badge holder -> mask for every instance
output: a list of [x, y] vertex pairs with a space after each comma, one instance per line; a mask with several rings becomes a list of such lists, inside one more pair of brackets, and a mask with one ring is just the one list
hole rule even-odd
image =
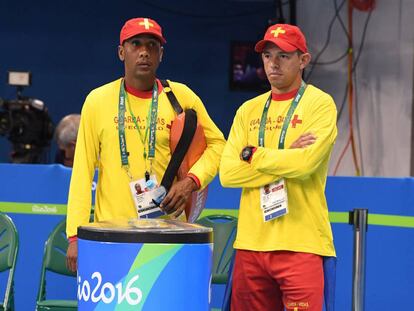
[[152, 175], [148, 181], [144, 178], [130, 182], [130, 188], [134, 201], [134, 202], [139, 218], [156, 218], [165, 214], [160, 208], [159, 206], [166, 194], [166, 189], [162, 186], [158, 186], [156, 176]]
[[286, 188], [285, 184], [285, 180], [283, 178], [273, 183], [268, 184], [260, 188], [261, 208], [264, 222], [270, 221], [270, 220], [281, 217], [288, 214], [288, 200]]

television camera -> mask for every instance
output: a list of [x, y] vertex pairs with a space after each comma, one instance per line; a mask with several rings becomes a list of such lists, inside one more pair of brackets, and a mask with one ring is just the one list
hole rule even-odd
[[48, 113], [48, 110], [43, 101], [36, 99], [22, 96], [22, 91], [24, 86], [29, 86], [31, 78], [29, 72], [9, 72], [8, 84], [17, 87], [17, 99], [9, 100], [0, 99], [0, 136], [4, 136], [12, 143], [11, 161], [14, 163], [40, 163], [44, 162], [44, 149], [50, 146], [50, 142], [53, 137], [54, 126]]

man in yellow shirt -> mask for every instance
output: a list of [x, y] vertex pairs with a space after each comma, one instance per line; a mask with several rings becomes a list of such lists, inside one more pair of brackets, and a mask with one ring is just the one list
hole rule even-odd
[[67, 253], [67, 265], [74, 272], [77, 268], [77, 228], [89, 222], [91, 203], [91, 187], [95, 169], [98, 168], [98, 180], [96, 193], [94, 221], [137, 218], [141, 206], [137, 205], [137, 197], [136, 184], [143, 188], [149, 189], [160, 182], [171, 158], [170, 143], [170, 131], [172, 122], [177, 115], [165, 92], [172, 90], [184, 110], [191, 109], [196, 110], [198, 122], [203, 126], [207, 146], [201, 157], [191, 168], [186, 178], [174, 183], [159, 208], [177, 218], [183, 211], [187, 200], [193, 191], [204, 188], [217, 174], [219, 161], [225, 142], [221, 132], [210, 118], [200, 98], [184, 84], [169, 81], [169, 89], [164, 88], [156, 76], [156, 71], [163, 57], [163, 46], [166, 42], [158, 22], [148, 18], [135, 18], [127, 21], [121, 30], [118, 51], [119, 58], [124, 63], [125, 73], [124, 77], [92, 90], [86, 99], [82, 111], [68, 201], [67, 226], [67, 235], [70, 241]]
[[308, 52], [305, 37], [298, 27], [286, 24], [277, 24], [269, 27], [263, 39], [256, 44], [255, 51], [261, 54], [266, 74], [271, 86], [271, 91], [245, 102], [237, 111], [222, 157], [220, 167], [220, 180], [224, 187], [242, 187], [237, 237], [234, 245], [236, 252], [231, 308], [238, 311], [249, 310], [322, 310], [324, 281], [322, 256], [335, 256], [335, 252], [324, 192], [330, 155], [337, 135], [336, 122], [336, 107], [332, 97], [312, 85], [306, 85], [302, 80], [302, 72], [312, 59]]

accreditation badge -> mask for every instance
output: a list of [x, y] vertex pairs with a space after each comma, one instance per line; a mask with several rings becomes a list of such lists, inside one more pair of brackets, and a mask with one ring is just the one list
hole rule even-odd
[[273, 183], [268, 184], [260, 188], [261, 207], [264, 221], [266, 222], [279, 217], [286, 215], [288, 212], [288, 200], [286, 186], [283, 178]]
[[137, 212], [139, 218], [156, 218], [165, 214], [153, 201], [160, 203], [165, 196], [165, 188], [158, 185], [157, 180], [155, 175], [152, 175], [148, 181], [144, 178], [137, 180], [133, 181], [129, 183], [131, 192]]

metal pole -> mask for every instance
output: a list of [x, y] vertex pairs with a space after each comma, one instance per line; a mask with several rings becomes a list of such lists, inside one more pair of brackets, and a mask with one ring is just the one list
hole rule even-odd
[[354, 211], [350, 212], [350, 222], [354, 227], [354, 247], [353, 270], [353, 280], [352, 311], [364, 311], [365, 295], [365, 276], [366, 254], [366, 235], [367, 229], [368, 209], [354, 209]]

